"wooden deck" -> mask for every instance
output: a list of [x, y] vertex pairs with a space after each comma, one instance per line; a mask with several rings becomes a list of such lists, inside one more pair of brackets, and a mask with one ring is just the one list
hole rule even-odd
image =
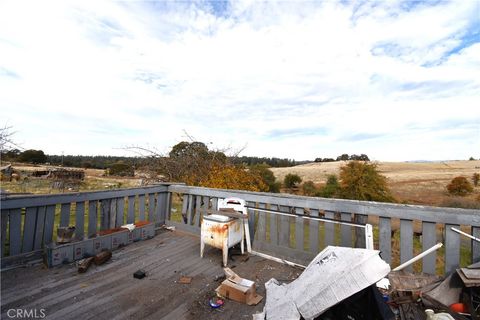
[[[42, 308], [47, 319], [250, 319], [252, 314], [263, 309], [264, 299], [258, 306], [249, 306], [227, 300], [224, 306], [218, 309], [212, 309], [208, 304], [208, 298], [214, 296], [214, 290], [222, 280], [221, 252], [213, 248], [207, 248], [204, 259], [199, 258], [199, 237], [179, 232], [163, 231], [152, 239], [135, 243], [114, 252], [111, 261], [101, 266], [93, 266], [84, 274], [78, 274], [74, 263], [50, 269], [38, 265], [1, 272], [1, 318], [8, 319], [8, 313], [10, 309], [35, 310], [39, 316]], [[257, 283], [257, 291], [260, 295], [265, 296], [264, 283], [273, 277], [286, 282], [295, 279], [301, 271], [296, 269], [254, 256], [233, 255], [229, 260], [229, 265], [236, 273]], [[133, 273], [139, 269], [147, 270], [147, 277], [141, 280], [133, 278]], [[191, 284], [181, 284], [177, 282], [181, 275], [194, 277]]]

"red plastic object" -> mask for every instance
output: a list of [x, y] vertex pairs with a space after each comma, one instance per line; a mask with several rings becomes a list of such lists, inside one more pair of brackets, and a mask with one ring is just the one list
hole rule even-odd
[[460, 313], [464, 313], [468, 312], [468, 311], [464, 303], [455, 303], [451, 305], [450, 306], [450, 310], [454, 312]]

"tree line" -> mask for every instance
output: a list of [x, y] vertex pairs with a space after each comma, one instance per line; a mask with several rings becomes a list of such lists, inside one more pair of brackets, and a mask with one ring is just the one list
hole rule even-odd
[[323, 158], [319, 157], [314, 160], [316, 162], [325, 162], [344, 161], [352, 160], [357, 161], [370, 161], [369, 157], [365, 154], [356, 155], [356, 154], [349, 155], [347, 154], [341, 154], [343, 155], [339, 155], [336, 159], [332, 158]]

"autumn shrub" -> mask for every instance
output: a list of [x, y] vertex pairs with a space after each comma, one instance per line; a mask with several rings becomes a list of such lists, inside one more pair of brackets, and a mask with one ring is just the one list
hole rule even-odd
[[268, 186], [259, 174], [246, 170], [243, 166], [227, 165], [222, 166], [216, 165], [212, 169], [199, 183], [198, 185], [204, 187], [226, 189], [232, 189], [252, 191], [268, 191]]
[[108, 175], [117, 176], [134, 176], [134, 168], [132, 165], [121, 162], [117, 162], [109, 167], [107, 171], [108, 171]]
[[472, 177], [472, 180], [475, 187], [477, 187], [479, 183], [480, 179], [480, 174], [478, 173], [474, 173]]
[[308, 196], [312, 196], [316, 195], [318, 191], [313, 181], [307, 181], [302, 184], [302, 190], [304, 195]]
[[302, 180], [300, 176], [296, 174], [287, 174], [284, 178], [284, 186], [287, 188], [293, 188], [295, 187], [302, 182]]
[[453, 178], [449, 184], [447, 186], [448, 193], [452, 195], [462, 196], [466, 196], [468, 194], [473, 192], [473, 188], [471, 184], [468, 180], [467, 178], [460, 176]]
[[337, 176], [332, 174], [328, 176], [326, 184], [320, 191], [318, 195], [325, 198], [334, 198], [338, 196], [340, 191], [340, 187]]
[[373, 163], [362, 162], [358, 161], [352, 161], [340, 168], [340, 197], [347, 199], [387, 202], [394, 202], [395, 200], [388, 186], [386, 177], [380, 174], [377, 169], [377, 165]]
[[264, 164], [257, 164], [250, 166], [249, 172], [260, 176], [268, 187], [268, 192], [276, 193], [280, 192], [281, 183], [276, 181], [276, 179], [273, 173], [269, 168], [268, 164], [262, 163]]

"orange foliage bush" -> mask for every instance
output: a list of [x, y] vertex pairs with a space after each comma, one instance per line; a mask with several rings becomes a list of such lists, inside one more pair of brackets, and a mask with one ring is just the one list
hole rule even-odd
[[244, 168], [240, 166], [227, 165], [221, 166], [215, 165], [204, 179], [200, 181], [199, 186], [205, 187], [225, 189], [232, 189], [254, 191], [268, 191], [268, 185], [265, 183], [260, 175], [253, 172], [249, 172]]

